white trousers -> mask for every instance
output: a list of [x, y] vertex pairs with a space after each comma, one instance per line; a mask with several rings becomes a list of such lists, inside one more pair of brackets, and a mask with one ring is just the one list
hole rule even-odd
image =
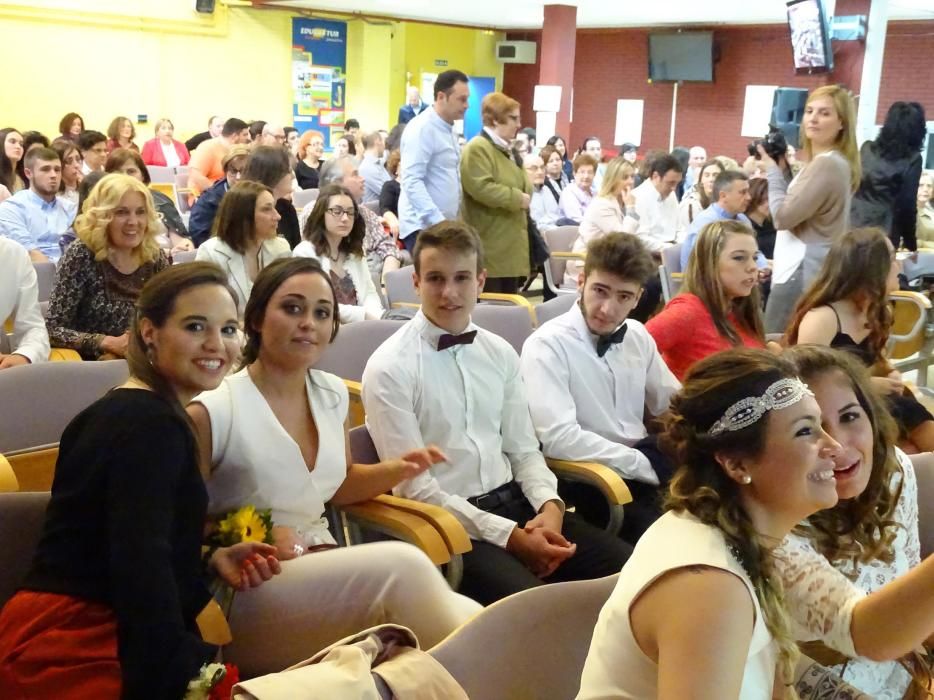
[[229, 620], [234, 640], [224, 651], [224, 660], [237, 665], [244, 678], [278, 671], [309, 657], [323, 648], [351, 634], [381, 623], [401, 624], [413, 630], [423, 649], [429, 649], [483, 607], [477, 603], [454, 592], [425, 554], [412, 545], [400, 542], [382, 542], [345, 547], [309, 554], [282, 563], [282, 573], [256, 589], [236, 594]]

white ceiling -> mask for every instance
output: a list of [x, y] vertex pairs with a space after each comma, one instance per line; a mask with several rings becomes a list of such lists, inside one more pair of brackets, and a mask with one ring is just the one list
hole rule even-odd
[[[578, 6], [577, 25], [585, 28], [698, 24], [754, 24], [777, 23], [786, 21], [784, 0], [657, 0], [653, 2], [634, 0], [353, 0], [262, 0], [267, 4], [307, 10], [322, 10], [365, 14], [502, 29], [539, 29], [543, 25], [543, 6], [557, 2]], [[890, 19], [934, 19], [934, 0], [888, 0]]]

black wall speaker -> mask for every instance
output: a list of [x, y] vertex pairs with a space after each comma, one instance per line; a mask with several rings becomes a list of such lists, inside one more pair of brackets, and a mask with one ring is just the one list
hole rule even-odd
[[215, 0], [196, 0], [195, 5], [195, 10], [200, 13], [204, 13], [209, 14], [213, 13], [215, 9]]

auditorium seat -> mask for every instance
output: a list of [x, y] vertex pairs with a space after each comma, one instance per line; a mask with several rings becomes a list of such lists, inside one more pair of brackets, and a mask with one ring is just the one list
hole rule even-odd
[[605, 578], [552, 584], [529, 589], [507, 597], [485, 608], [429, 651], [463, 687], [469, 697], [487, 700], [509, 700], [546, 698], [550, 700], [571, 700], [578, 694], [583, 667], [599, 613], [615, 587], [618, 575]]
[[293, 205], [297, 211], [301, 211], [305, 206], [317, 200], [319, 191], [320, 190], [317, 188], [294, 191], [292, 197], [292, 201]]
[[573, 246], [579, 235], [578, 226], [560, 226], [542, 233], [543, 237], [550, 251], [550, 255], [544, 266], [545, 283], [554, 294], [577, 294], [577, 286], [571, 287], [564, 286], [565, 268], [569, 260], [584, 260], [584, 252], [572, 252]]
[[37, 493], [0, 493], [0, 542], [4, 543], [0, 550], [0, 606], [4, 605], [21, 584], [31, 564], [33, 553], [38, 543], [50, 494], [46, 491]]
[[567, 312], [576, 302], [578, 298], [576, 295], [565, 294], [561, 294], [550, 300], [537, 305], [534, 308], [536, 319], [536, 326], [539, 327], [548, 321]]
[[683, 271], [681, 268], [680, 259], [682, 244], [679, 243], [662, 249], [662, 264], [659, 269], [663, 298], [665, 303], [678, 294], [683, 280]]
[[394, 270], [388, 271], [385, 275], [385, 279], [386, 301], [390, 308], [400, 303], [419, 304], [420, 300], [416, 292], [412, 276], [415, 267], [410, 265]]

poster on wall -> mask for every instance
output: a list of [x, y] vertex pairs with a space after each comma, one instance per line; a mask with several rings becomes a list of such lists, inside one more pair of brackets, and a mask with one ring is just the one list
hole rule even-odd
[[334, 142], [342, 135], [345, 120], [347, 25], [343, 22], [293, 17], [292, 58], [293, 119], [295, 128], [301, 133], [311, 129], [319, 131], [324, 135], [325, 149], [331, 149]]

